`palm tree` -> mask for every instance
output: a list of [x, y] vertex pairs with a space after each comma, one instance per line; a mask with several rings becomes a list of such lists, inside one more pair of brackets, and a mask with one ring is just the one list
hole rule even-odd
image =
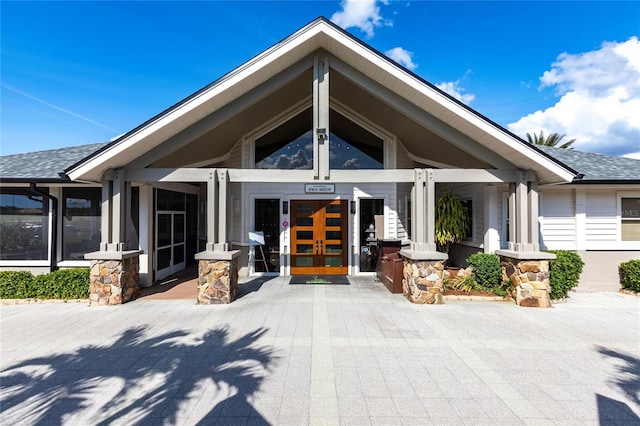
[[544, 131], [540, 130], [540, 136], [534, 133], [533, 136], [528, 133], [526, 134], [528, 142], [531, 144], [549, 146], [562, 148], [573, 149], [571, 146], [577, 139], [572, 139], [563, 143], [559, 145], [563, 138], [567, 135], [560, 135], [557, 133], [552, 133], [545, 137]]

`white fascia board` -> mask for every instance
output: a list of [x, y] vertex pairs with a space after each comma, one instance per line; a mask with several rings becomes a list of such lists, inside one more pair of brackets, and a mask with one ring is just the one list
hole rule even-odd
[[[259, 70], [264, 68], [281, 58], [294, 49], [320, 33], [326, 24], [319, 23], [323, 26], [315, 25], [303, 29], [244, 64], [220, 79], [215, 85], [190, 99], [178, 107], [168, 112], [132, 134], [126, 136], [120, 141], [86, 162], [67, 173], [71, 180], [82, 179], [109, 159], [130, 149], [141, 141], [159, 131], [178, 119], [200, 108], [212, 99], [237, 86], [244, 80], [253, 75], [258, 75]], [[111, 165], [105, 168], [114, 168], [122, 165]], [[145, 147], [144, 152], [154, 147]], [[268, 78], [263, 76], [260, 80]]]

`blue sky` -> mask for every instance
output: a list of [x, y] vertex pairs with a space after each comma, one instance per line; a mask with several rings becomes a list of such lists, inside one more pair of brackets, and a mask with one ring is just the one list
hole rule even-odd
[[106, 141], [131, 129], [248, 60], [322, 14], [372, 46], [458, 98], [488, 118], [522, 136], [529, 132], [557, 132], [577, 139], [576, 149], [619, 155], [640, 156], [640, 1], [615, 2], [425, 1], [360, 1], [210, 2], [1, 2], [1, 155]]

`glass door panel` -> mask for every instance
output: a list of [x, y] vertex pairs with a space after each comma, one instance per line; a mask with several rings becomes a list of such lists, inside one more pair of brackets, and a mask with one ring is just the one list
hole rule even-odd
[[156, 239], [157, 243], [155, 269], [155, 279], [162, 279], [185, 268], [186, 249], [185, 238], [185, 212], [168, 212], [157, 212], [156, 217]]
[[252, 246], [253, 254], [252, 258], [253, 272], [260, 273], [278, 273], [280, 270], [280, 217], [281, 199], [255, 199], [255, 215], [254, 230], [263, 232], [265, 243], [263, 246]]

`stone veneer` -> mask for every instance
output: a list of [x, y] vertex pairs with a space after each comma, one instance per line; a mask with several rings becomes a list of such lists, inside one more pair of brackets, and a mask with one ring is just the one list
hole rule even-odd
[[133, 256], [117, 260], [107, 260], [95, 259], [91, 260], [89, 291], [90, 306], [120, 305], [136, 298], [139, 291], [139, 256]]
[[237, 297], [238, 291], [238, 272], [237, 261], [235, 258], [230, 260], [220, 260], [200, 259], [198, 262], [198, 285], [197, 304], [227, 304], [232, 302]]
[[404, 265], [403, 272], [403, 293], [410, 302], [418, 304], [439, 304], [443, 303], [442, 289], [443, 287], [443, 261], [439, 260], [414, 260], [403, 256]]
[[503, 280], [507, 280], [511, 282], [512, 286], [512, 295], [518, 305], [526, 307], [551, 307], [550, 295], [549, 270], [549, 260], [530, 260], [516, 259], [504, 256], [501, 256], [501, 262], [503, 274]]

